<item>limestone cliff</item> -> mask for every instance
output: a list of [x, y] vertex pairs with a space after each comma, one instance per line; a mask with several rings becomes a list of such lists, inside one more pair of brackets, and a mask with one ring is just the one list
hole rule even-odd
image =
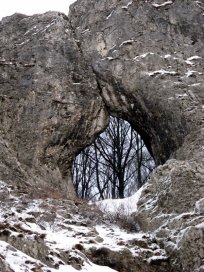
[[19, 181], [20, 185], [28, 181], [41, 187], [49, 187], [73, 194], [70, 175], [70, 171], [72, 160], [79, 150], [92, 141], [94, 137], [107, 123], [107, 114], [101, 97], [98, 90], [97, 82], [90, 66], [84, 59], [73, 36], [73, 32], [67, 17], [59, 13], [48, 13], [31, 17], [18, 14], [3, 19], [0, 26], [1, 37], [0, 46], [0, 62], [1, 76], [0, 81], [1, 85], [0, 96], [1, 102], [0, 115], [1, 121], [0, 125], [1, 149], [0, 180]]
[[28, 16], [17, 14], [3, 19], [0, 24], [0, 134], [0, 178], [8, 183], [17, 185], [19, 189], [29, 191], [31, 186], [34, 193], [57, 190], [59, 194], [73, 198], [74, 194], [71, 182], [70, 170], [72, 161], [78, 152], [93, 141], [98, 134], [107, 126], [109, 115], [117, 115], [128, 121], [141, 135], [158, 166], [142, 193], [135, 218], [140, 224], [141, 230], [155, 232], [158, 240], [169, 256], [173, 271], [201, 272], [204, 268], [204, 214], [204, 94], [203, 68], [204, 48], [204, 1], [184, 0], [165, 1], [161, 0], [103, 0], [79, 0], [71, 6], [68, 17], [60, 13], [50, 12], [42, 15]]

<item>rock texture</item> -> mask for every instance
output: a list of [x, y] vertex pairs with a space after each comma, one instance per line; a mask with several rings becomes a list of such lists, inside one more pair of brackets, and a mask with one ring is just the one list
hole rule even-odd
[[134, 128], [140, 132], [147, 146], [154, 156], [158, 164], [165, 164], [157, 168], [149, 183], [144, 189], [139, 204], [139, 210], [135, 216], [143, 231], [155, 231], [163, 246], [169, 253], [175, 271], [202, 271], [204, 262], [203, 234], [204, 218], [202, 207], [204, 192], [204, 105], [203, 59], [204, 55], [204, 18], [203, 13], [204, 5], [203, 1], [184, 0], [166, 1], [107, 1], [83, 0], [72, 6], [70, 16], [72, 25], [80, 42], [80, 46], [87, 60], [91, 63], [98, 80], [103, 99], [111, 114], [120, 116], [129, 121]]
[[1, 75], [0, 82], [1, 86], [0, 93], [1, 104], [0, 111], [0, 135], [1, 139], [0, 158], [0, 179], [22, 183], [30, 181], [41, 186], [57, 188], [62, 192], [68, 192], [70, 197], [74, 194], [71, 184], [70, 170], [73, 158], [85, 145], [91, 142], [96, 134], [100, 132], [107, 122], [107, 114], [98, 90], [95, 76], [81, 53], [73, 36], [73, 32], [67, 17], [62, 14], [53, 12], [29, 17], [19, 14], [4, 18], [1, 22], [0, 29], [1, 34], [0, 47], [0, 63]]
[[19, 14], [4, 18], [0, 23], [0, 178], [10, 184], [15, 184], [19, 190], [29, 192], [32, 185], [33, 196], [40, 194], [44, 196], [53, 193], [71, 198], [75, 196], [71, 182], [71, 163], [76, 154], [93, 140], [107, 125], [109, 115], [117, 115], [128, 121], [142, 136], [149, 150], [159, 166], [144, 189], [139, 202], [139, 211], [134, 215], [142, 230], [154, 232], [160, 244], [168, 253], [173, 271], [200, 272], [204, 270], [204, 223], [204, 83], [203, 79], [204, 37], [204, 1], [184, 0], [165, 1], [161, 0], [103, 0], [78, 0], [70, 9], [69, 17], [57, 12], [51, 12], [30, 17]]
[[[40, 199], [36, 197], [33, 199], [30, 193], [19, 194], [19, 190], [0, 181], [0, 196], [7, 193], [7, 200], [0, 207], [1, 216], [0, 221], [0, 271], [4, 272], [23, 271], [33, 272], [81, 271], [107, 271], [112, 272], [117, 271], [124, 272], [128, 271], [133, 272], [141, 271], [142, 272], [170, 272], [171, 268], [168, 257], [165, 250], [161, 249], [153, 235], [136, 233], [129, 233], [111, 224], [104, 219], [102, 212], [94, 206], [90, 206], [83, 202], [57, 198]], [[113, 269], [107, 270], [107, 266]]]

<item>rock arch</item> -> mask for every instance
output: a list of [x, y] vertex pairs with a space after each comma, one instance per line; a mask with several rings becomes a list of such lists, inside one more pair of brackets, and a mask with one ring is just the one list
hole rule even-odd
[[[142, 194], [137, 217], [143, 230], [154, 230], [162, 241], [178, 269], [188, 271], [193, 271], [200, 267], [203, 256], [194, 259], [185, 257], [186, 244], [191, 243], [192, 247], [189, 251], [189, 257], [196, 247], [195, 236], [200, 242], [203, 238], [200, 234], [203, 227], [198, 225], [203, 219], [203, 201], [204, 197], [203, 176], [204, 129], [203, 124], [203, 59], [204, 55], [203, 44], [203, 6], [193, 0], [158, 2], [141, 0], [129, 2], [116, 0], [109, 1], [89, 0], [82, 0], [71, 6], [69, 18], [58, 12], [50, 12], [43, 15], [27, 16], [19, 14], [4, 18], [0, 25], [1, 38], [0, 43], [0, 105], [0, 179], [14, 183], [25, 188], [51, 187], [60, 192], [68, 192], [69, 197], [73, 194], [69, 170], [73, 158], [82, 148], [88, 144], [106, 127], [109, 114], [117, 115], [128, 121], [142, 136], [149, 149], [153, 154], [158, 164], [166, 163], [159, 167]], [[179, 237], [180, 252], [175, 251], [176, 237]], [[174, 236], [174, 222], [178, 223], [177, 236]], [[172, 240], [172, 245], [164, 242], [169, 235]], [[178, 236], [185, 231], [185, 236]]]

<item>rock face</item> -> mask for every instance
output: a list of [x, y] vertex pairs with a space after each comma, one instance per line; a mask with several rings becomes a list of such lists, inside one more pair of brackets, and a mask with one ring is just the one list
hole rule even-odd
[[173, 271], [201, 272], [204, 268], [204, 243], [203, 239], [204, 221], [204, 100], [203, 62], [204, 54], [204, 30], [203, 1], [185, 0], [166, 1], [162, 0], [120, 0], [78, 0], [70, 9], [69, 17], [55, 12], [30, 17], [19, 14], [4, 18], [0, 24], [0, 136], [0, 179], [29, 191], [31, 186], [34, 193], [54, 191], [69, 198], [75, 197], [70, 175], [72, 160], [79, 151], [92, 142], [95, 138], [107, 125], [109, 115], [117, 115], [128, 121], [141, 135], [146, 145], [159, 166], [144, 189], [139, 202], [139, 209], [135, 217], [143, 231], [154, 231], [161, 246], [168, 252]]
[[69, 197], [74, 194], [71, 184], [70, 171], [72, 160], [78, 151], [93, 140], [95, 135], [107, 124], [107, 114], [98, 90], [95, 76], [81, 53], [74, 38], [72, 29], [66, 16], [59, 13], [49, 13], [42, 15], [30, 17], [19, 14], [3, 19], [0, 26], [1, 37], [0, 46], [0, 54], [1, 84], [0, 97], [1, 101], [0, 116], [1, 121], [0, 125], [1, 145], [0, 162], [0, 180], [17, 180], [21, 184], [30, 180], [35, 184], [40, 184], [49, 187], [57, 188], [61, 191], [69, 193]]
[[143, 231], [156, 231], [156, 235], [169, 254], [172, 263], [176, 271], [202, 271], [204, 262], [203, 212], [204, 186], [204, 105], [203, 59], [204, 55], [204, 18], [203, 13], [204, 3], [190, 0], [178, 1], [119, 1], [115, 0], [109, 1], [81, 0], [71, 7], [70, 18], [72, 26], [80, 43], [80, 47], [87, 60], [92, 64], [93, 70], [96, 74], [103, 99], [110, 113], [114, 115], [118, 115], [127, 120], [142, 136], [147, 146], [158, 164], [165, 164], [157, 168], [150, 181], [144, 189], [139, 204], [139, 209], [135, 217]]

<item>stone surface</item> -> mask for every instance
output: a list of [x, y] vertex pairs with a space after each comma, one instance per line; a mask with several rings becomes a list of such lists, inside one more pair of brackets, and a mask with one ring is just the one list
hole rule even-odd
[[38, 15], [31, 17], [19, 14], [4, 18], [1, 22], [0, 29], [1, 34], [0, 45], [0, 67], [1, 71], [0, 82], [1, 86], [0, 93], [1, 104], [0, 111], [0, 135], [1, 139], [0, 158], [0, 179], [22, 183], [30, 181], [34, 184], [54, 189], [66, 193], [68, 190], [69, 198], [74, 194], [71, 183], [70, 172], [72, 160], [79, 150], [94, 139], [94, 135], [100, 132], [107, 122], [107, 116], [102, 99], [99, 94], [95, 77], [89, 66], [84, 60], [75, 40], [67, 16], [56, 12], [51, 12], [43, 15]]
[[[0, 24], [0, 177], [21, 194], [28, 193], [35, 197], [56, 197], [63, 196], [73, 198], [74, 193], [70, 175], [72, 160], [79, 151], [92, 142], [95, 138], [107, 125], [109, 115], [119, 116], [128, 121], [141, 135], [158, 166], [142, 193], [135, 218], [144, 232], [155, 232], [156, 238], [169, 255], [172, 271], [202, 272], [204, 263], [203, 235], [204, 229], [203, 201], [204, 197], [204, 100], [203, 62], [204, 54], [204, 30], [203, 1], [185, 0], [166, 1], [162, 0], [103, 0], [79, 0], [70, 7], [70, 13], [68, 17], [61, 13], [51, 12], [42, 15], [28, 16], [17, 14], [3, 19]], [[0, 197], [3, 202], [10, 194], [6, 190]]]
[[[0, 268], [2, 272], [19, 271], [37, 272], [60, 271], [77, 271], [84, 267], [84, 271], [99, 271], [99, 269], [105, 271], [101, 266], [108, 266], [115, 270], [110, 271], [126, 272], [127, 270], [131, 272], [171, 272], [171, 268], [168, 257], [165, 250], [161, 249], [153, 235], [136, 233], [130, 233], [123, 229], [111, 224], [103, 218], [103, 214], [95, 205], [89, 205], [85, 202], [79, 201], [68, 200], [57, 198], [34, 198], [29, 194], [19, 195], [19, 191], [9, 187], [10, 191], [9, 195], [4, 202], [4, 205], [0, 205], [0, 213], [2, 216], [0, 219]], [[8, 188], [7, 184], [0, 181], [0, 193], [4, 193]], [[100, 266], [96, 266], [94, 270], [93, 263]], [[92, 270], [87, 268], [92, 265]]]
[[[99, 82], [103, 98], [111, 114], [119, 115], [129, 121], [135, 129], [140, 132], [146, 144], [152, 152], [158, 164], [163, 163], [171, 157], [175, 157], [175, 152], [180, 148], [186, 139], [188, 148], [191, 141], [198, 141], [194, 136], [201, 133], [201, 125], [203, 114], [203, 110], [201, 106], [203, 102], [203, 59], [204, 54], [203, 41], [203, 24], [204, 20], [201, 8], [193, 0], [175, 1], [163, 7], [157, 8], [153, 5], [155, 1], [116, 1], [82, 0], [71, 7], [70, 15], [71, 23], [76, 33], [76, 38], [80, 40], [80, 47], [86, 57], [91, 63]], [[194, 149], [183, 152], [181, 150], [177, 156], [181, 159], [192, 156], [199, 151]], [[191, 131], [195, 133], [192, 138], [185, 138]], [[203, 139], [200, 134], [199, 139]]]
[[111, 114], [120, 116], [129, 121], [134, 128], [141, 134], [147, 146], [154, 156], [157, 163], [162, 165], [158, 167], [149, 182], [144, 189], [139, 202], [139, 209], [135, 217], [143, 231], [155, 231], [162, 245], [169, 253], [171, 261], [176, 271], [200, 271], [204, 261], [203, 246], [203, 221], [202, 200], [204, 196], [204, 105], [203, 59], [204, 55], [204, 20], [203, 13], [204, 3], [192, 0], [158, 1], [108, 1], [82, 0], [72, 6], [70, 16], [72, 25], [80, 42], [80, 46], [87, 60], [91, 63], [98, 80], [102, 96]]

